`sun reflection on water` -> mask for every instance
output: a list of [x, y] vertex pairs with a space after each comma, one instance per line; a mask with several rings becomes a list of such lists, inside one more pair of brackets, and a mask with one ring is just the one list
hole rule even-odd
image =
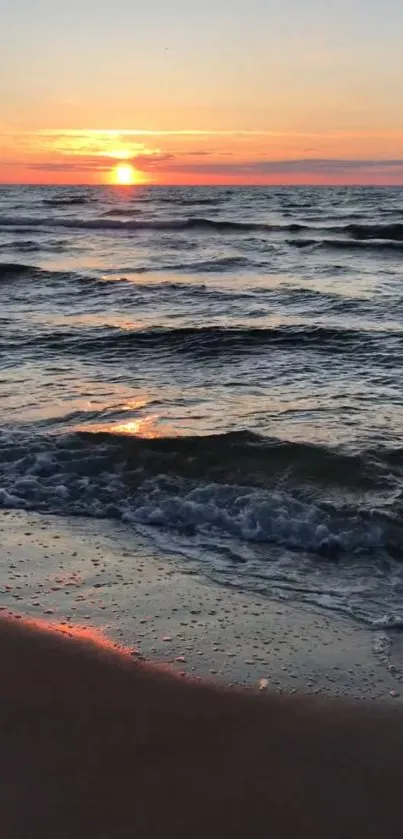
[[111, 432], [131, 436], [138, 436], [151, 439], [154, 439], [162, 436], [161, 431], [158, 429], [157, 422], [160, 416], [156, 414], [121, 423], [115, 424], [109, 427]]
[[117, 421], [113, 421], [105, 423], [99, 423], [81, 426], [78, 430], [93, 433], [101, 433], [114, 434], [126, 436], [140, 437], [146, 439], [157, 439], [166, 436], [174, 437], [178, 436], [178, 432], [171, 426], [167, 424], [162, 416], [158, 414], [153, 414], [121, 422]]

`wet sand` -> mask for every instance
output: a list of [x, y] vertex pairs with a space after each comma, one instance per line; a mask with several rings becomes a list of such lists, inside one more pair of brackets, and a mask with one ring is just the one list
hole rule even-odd
[[335, 614], [315, 611], [305, 606], [274, 602], [258, 595], [246, 594], [204, 581], [193, 570], [189, 561], [174, 555], [167, 561], [150, 549], [149, 541], [134, 535], [130, 528], [109, 522], [62, 518], [10, 511], [0, 514], [0, 608], [3, 615], [9, 611], [59, 624], [95, 628], [116, 643], [129, 647], [135, 656], [154, 662], [165, 663], [179, 672], [228, 684], [232, 683], [255, 686], [265, 679], [272, 691], [301, 692], [384, 699], [391, 704], [400, 703], [402, 691], [401, 675], [403, 658], [399, 632], [388, 636], [383, 630], [371, 631]]

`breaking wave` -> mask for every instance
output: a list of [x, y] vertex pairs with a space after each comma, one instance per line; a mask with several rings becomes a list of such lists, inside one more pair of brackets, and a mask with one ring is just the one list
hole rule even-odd
[[356, 507], [331, 503], [325, 498], [331, 487], [359, 494], [391, 482], [390, 462], [393, 454], [394, 480], [398, 480], [403, 464], [403, 452], [370, 452], [357, 456], [324, 447], [266, 439], [246, 431], [201, 437], [147, 439], [103, 431], [80, 431], [65, 435], [41, 435], [34, 437], [3, 432], [0, 439], [0, 505], [62, 514], [115, 518], [140, 524], [204, 532], [208, 529], [247, 542], [267, 542], [330, 556], [345, 552], [359, 553], [383, 549], [395, 557], [403, 555], [400, 526], [389, 516]]

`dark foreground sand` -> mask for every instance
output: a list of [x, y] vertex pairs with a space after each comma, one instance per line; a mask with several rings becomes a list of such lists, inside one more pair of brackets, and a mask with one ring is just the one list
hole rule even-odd
[[353, 703], [321, 697], [288, 697], [208, 686], [135, 662], [128, 653], [118, 652], [106, 644], [79, 640], [67, 632], [50, 631], [18, 619], [0, 620], [1, 711], [0, 716], [0, 814], [2, 839], [102, 839], [167, 837], [215, 839], [219, 837], [320, 839], [399, 836], [402, 832], [403, 720], [400, 704]]

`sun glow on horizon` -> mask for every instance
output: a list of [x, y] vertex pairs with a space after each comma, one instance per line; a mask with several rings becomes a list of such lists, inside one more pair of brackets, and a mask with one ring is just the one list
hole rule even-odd
[[134, 189], [155, 185], [274, 185], [399, 185], [403, 183], [403, 161], [402, 156], [403, 128], [399, 131], [373, 129], [365, 131], [354, 128], [350, 131], [305, 130], [303, 126], [295, 130], [279, 131], [245, 129], [238, 131], [214, 129], [207, 130], [149, 131], [141, 132], [135, 129], [48, 129], [0, 130], [0, 183], [80, 185], [84, 183], [113, 186], [123, 195]]
[[141, 179], [138, 172], [136, 170], [130, 163], [122, 163], [115, 166], [112, 171], [112, 182], [117, 185], [124, 186], [131, 186], [140, 183]]

